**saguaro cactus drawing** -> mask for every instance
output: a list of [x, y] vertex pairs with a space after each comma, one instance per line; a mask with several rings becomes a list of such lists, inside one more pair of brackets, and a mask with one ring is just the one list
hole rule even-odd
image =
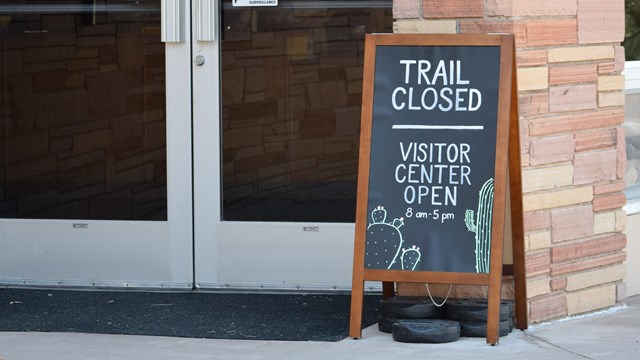
[[489, 273], [491, 238], [491, 232], [494, 191], [494, 179], [489, 179], [483, 185], [479, 193], [478, 206], [474, 222], [474, 210], [467, 209], [465, 215], [465, 223], [469, 231], [475, 233], [476, 246], [475, 250], [476, 260], [476, 273]]

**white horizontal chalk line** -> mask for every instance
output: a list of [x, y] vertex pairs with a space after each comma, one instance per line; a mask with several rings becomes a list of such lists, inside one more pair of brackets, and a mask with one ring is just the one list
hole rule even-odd
[[391, 129], [398, 130], [483, 130], [484, 126], [480, 125], [474, 126], [459, 126], [437, 125], [393, 125]]

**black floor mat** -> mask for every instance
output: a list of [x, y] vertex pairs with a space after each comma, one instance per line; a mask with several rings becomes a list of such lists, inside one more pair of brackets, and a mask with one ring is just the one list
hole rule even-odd
[[[168, 336], [198, 338], [307, 341], [338, 341], [348, 336], [350, 308], [350, 295], [290, 294], [265, 294], [193, 292], [85, 291], [0, 288], [0, 331], [76, 332], [82, 333]], [[363, 328], [377, 322], [377, 306], [380, 296], [366, 295], [363, 304]]]

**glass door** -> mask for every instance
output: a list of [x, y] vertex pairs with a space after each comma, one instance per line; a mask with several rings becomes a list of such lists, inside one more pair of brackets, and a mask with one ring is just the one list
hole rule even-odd
[[177, 37], [173, 43], [162, 43], [162, 15], [171, 20], [177, 35], [183, 34], [190, 17], [186, 1], [128, 0], [90, 0], [10, 1], [0, 3], [0, 160], [0, 284], [160, 287], [193, 287], [191, 155], [190, 40]]
[[364, 41], [365, 32], [391, 32], [391, 0], [359, 1], [279, 1], [277, 6], [242, 7], [233, 5], [246, 2], [210, 0], [9, 0], [0, 5], [0, 284], [132, 287], [336, 289], [350, 288]]
[[[201, 287], [312, 289], [348, 289], [351, 283], [362, 77], [365, 33], [392, 31], [392, 1], [329, 1], [279, 0], [277, 6], [237, 6], [229, 0], [222, 2], [219, 47], [208, 49], [196, 45], [196, 52], [220, 60], [219, 69], [207, 73], [206, 66], [194, 69], [195, 158], [196, 282]], [[220, 102], [207, 101], [196, 94], [215, 94], [217, 88], [206, 90], [219, 81]], [[207, 114], [221, 114], [219, 119]]]

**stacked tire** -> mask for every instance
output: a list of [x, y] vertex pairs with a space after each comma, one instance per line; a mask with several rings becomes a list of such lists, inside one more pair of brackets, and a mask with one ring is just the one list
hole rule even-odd
[[[459, 300], [448, 300], [444, 307], [444, 318], [459, 322], [461, 330], [461, 336], [466, 337], [486, 337], [487, 331], [488, 301], [484, 299], [463, 299]], [[513, 313], [511, 304], [504, 301], [500, 303], [499, 312], [499, 336], [505, 336], [509, 334], [513, 327]]]
[[442, 317], [442, 309], [434, 305], [429, 298], [415, 297], [409, 297], [395, 296], [380, 300], [379, 305], [379, 318], [378, 327], [381, 332], [392, 333], [392, 325], [394, 321], [399, 320], [434, 319], [438, 319]]
[[392, 328], [392, 336], [395, 341], [411, 343], [444, 343], [456, 341], [460, 338], [461, 331], [459, 323], [450, 320], [434, 319], [416, 319], [412, 320], [399, 320], [393, 323]]
[[442, 343], [455, 341], [459, 339], [460, 335], [460, 326], [456, 321], [442, 320], [442, 308], [436, 306], [429, 298], [413, 297], [404, 297], [396, 296], [380, 300], [379, 308], [379, 318], [378, 327], [381, 332], [391, 333], [394, 340], [399, 342], [420, 343]]
[[[436, 306], [430, 298], [420, 297], [393, 296], [381, 300], [379, 304], [379, 318], [378, 327], [381, 332], [391, 333], [395, 341], [417, 343], [440, 343], [456, 341], [461, 337], [486, 337], [487, 327], [488, 301], [475, 299], [448, 300], [443, 307]], [[513, 307], [511, 303], [502, 301], [500, 305], [499, 336], [507, 336], [513, 328]], [[436, 300], [439, 304], [442, 300]]]

